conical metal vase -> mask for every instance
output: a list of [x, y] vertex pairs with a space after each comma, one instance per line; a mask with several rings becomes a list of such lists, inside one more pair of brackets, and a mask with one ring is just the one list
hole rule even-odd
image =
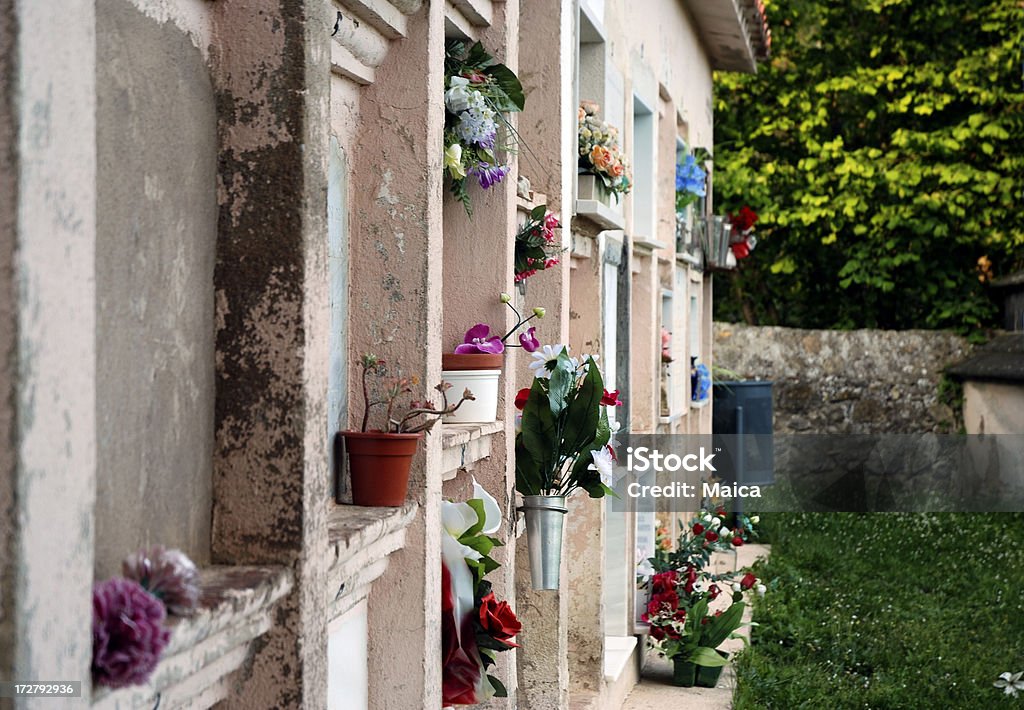
[[524, 497], [523, 509], [525, 513], [526, 529], [533, 590], [555, 590], [559, 588], [564, 516], [568, 512], [565, 496], [536, 495]]

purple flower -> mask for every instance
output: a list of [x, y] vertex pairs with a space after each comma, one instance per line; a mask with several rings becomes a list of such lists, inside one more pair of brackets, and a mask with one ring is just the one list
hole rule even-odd
[[490, 336], [490, 330], [488, 325], [480, 323], [474, 326], [467, 331], [464, 338], [464, 343], [456, 347], [455, 354], [497, 354], [504, 351], [504, 344], [499, 336]]
[[113, 578], [93, 586], [93, 642], [92, 673], [95, 684], [118, 688], [147, 682], [170, 639], [170, 631], [164, 627], [165, 611], [163, 604], [134, 581], [122, 578]]
[[536, 327], [531, 327], [527, 329], [526, 333], [520, 333], [518, 337], [521, 345], [524, 350], [531, 353], [540, 348], [540, 341], [535, 337]]
[[510, 167], [501, 165], [493, 166], [486, 162], [481, 162], [469, 169], [470, 173], [477, 176], [481, 187], [487, 189], [500, 182], [510, 170]]

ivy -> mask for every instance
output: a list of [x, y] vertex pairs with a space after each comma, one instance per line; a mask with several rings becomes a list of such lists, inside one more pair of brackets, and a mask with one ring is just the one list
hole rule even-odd
[[[774, 32], [773, 59], [755, 75], [717, 74], [715, 78], [715, 186], [717, 204], [727, 213], [747, 203], [759, 212], [758, 248], [716, 295], [716, 318], [802, 327], [979, 328], [994, 324], [997, 311], [986, 284], [989, 277], [1024, 268], [1024, 76], [1024, 6], [1017, 0], [847, 0], [825, 4], [812, 0], [773, 0], [765, 3]], [[978, 269], [983, 256], [992, 266]]]

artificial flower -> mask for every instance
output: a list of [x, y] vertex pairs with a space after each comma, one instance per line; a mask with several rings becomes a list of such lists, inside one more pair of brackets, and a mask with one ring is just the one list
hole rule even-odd
[[480, 322], [468, 330], [464, 337], [464, 343], [456, 347], [454, 353], [459, 354], [497, 354], [504, 351], [504, 344], [499, 336], [491, 336], [489, 326]]
[[454, 143], [447, 147], [444, 153], [444, 165], [452, 177], [460, 179], [466, 177], [466, 173], [462, 161], [463, 150], [461, 144]]
[[752, 573], [747, 572], [740, 581], [740, 585], [743, 590], [748, 590], [752, 588], [757, 582], [757, 577]]
[[1000, 675], [998, 680], [993, 683], [993, 686], [1003, 690], [1004, 694], [1016, 697], [1019, 691], [1024, 691], [1024, 680], [1021, 679], [1024, 677], [1024, 671], [1016, 673], [1005, 672]]
[[534, 371], [534, 378], [549, 378], [551, 372], [554, 368], [557, 361], [558, 356], [566, 346], [558, 344], [559, 345], [545, 345], [532, 353], [533, 361], [529, 364], [529, 368]]
[[606, 446], [591, 452], [593, 463], [588, 466], [588, 469], [595, 470], [599, 473], [602, 483], [608, 486], [612, 486], [614, 467], [615, 463]]
[[614, 390], [610, 392], [605, 389], [600, 404], [606, 406], [621, 406], [622, 402], [618, 398], [619, 390]]
[[693, 526], [693, 532], [695, 535], [699, 535], [705, 531], [705, 527], [699, 523], [695, 523]]
[[166, 614], [164, 605], [136, 581], [122, 578], [114, 578], [94, 584], [92, 596], [93, 619], [92, 624], [92, 641], [93, 645], [91, 671], [95, 684], [116, 688], [146, 683], [156, 667], [170, 639], [170, 632], [164, 625]]
[[530, 393], [530, 388], [522, 388], [517, 394], [514, 401], [515, 407], [521, 411], [523, 410], [528, 400]]
[[168, 550], [157, 544], [148, 550], [141, 550], [127, 557], [122, 563], [122, 573], [125, 578], [136, 581], [146, 590], [163, 602], [169, 613], [179, 616], [187, 616], [193, 613], [198, 605], [199, 593], [199, 576], [197, 567], [181, 550], [175, 549]]
[[525, 351], [531, 353], [535, 351], [540, 347], [540, 343], [535, 334], [537, 329], [534, 327], [529, 327], [525, 333], [518, 334], [519, 340], [522, 347]]
[[469, 80], [460, 76], [452, 76], [449, 82], [449, 87], [445, 94], [445, 105], [448, 111], [454, 114], [459, 114], [468, 108], [471, 95], [474, 91], [469, 88]]
[[477, 177], [481, 188], [488, 189], [495, 184], [500, 183], [510, 170], [508, 166], [497, 165], [493, 166], [486, 162], [481, 162], [476, 165], [470, 167], [469, 173]]
[[706, 197], [706, 172], [700, 167], [694, 155], [687, 154], [683, 163], [677, 164], [675, 182], [676, 192], [702, 197]]
[[480, 603], [479, 618], [481, 626], [488, 635], [512, 646], [519, 646], [511, 641], [522, 629], [522, 625], [506, 601], [498, 601], [492, 591], [483, 597]]

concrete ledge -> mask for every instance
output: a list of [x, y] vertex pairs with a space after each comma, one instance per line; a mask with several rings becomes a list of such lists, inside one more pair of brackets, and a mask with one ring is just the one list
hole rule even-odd
[[585, 219], [595, 224], [602, 230], [624, 230], [625, 222], [623, 214], [596, 200], [577, 200], [575, 207], [575, 217]]
[[455, 478], [461, 470], [472, 470], [475, 463], [490, 456], [491, 448], [491, 437], [504, 431], [504, 421], [478, 424], [442, 424], [442, 473], [443, 480], [450, 480]]
[[419, 506], [411, 501], [402, 507], [368, 507], [337, 504], [328, 516], [328, 539], [330, 547], [330, 567], [328, 571], [329, 619], [335, 619], [367, 596], [372, 582], [386, 570], [388, 555], [404, 546], [406, 528], [415, 517]]
[[193, 617], [173, 618], [169, 625], [172, 630], [171, 641], [149, 684], [116, 690], [99, 688], [93, 693], [92, 707], [106, 709], [162, 706], [208, 708], [228, 696], [228, 676], [241, 666], [249, 655], [252, 641], [268, 631], [271, 625], [271, 612], [275, 603], [291, 590], [293, 583], [291, 570], [277, 567], [217, 567], [202, 569], [200, 608]]

